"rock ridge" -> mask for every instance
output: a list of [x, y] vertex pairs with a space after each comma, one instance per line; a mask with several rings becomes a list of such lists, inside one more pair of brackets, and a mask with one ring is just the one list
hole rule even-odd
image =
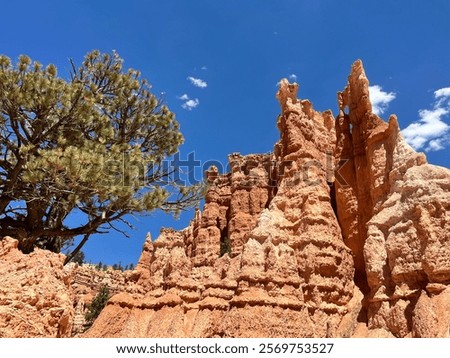
[[[222, 174], [213, 166], [204, 173], [208, 186], [203, 210], [197, 210], [189, 226], [183, 230], [163, 229], [155, 241], [148, 235], [136, 269], [128, 272], [92, 272], [91, 268], [82, 266], [63, 270], [61, 256], [38, 251], [26, 257], [15, 248], [15, 240], [6, 237], [0, 243], [0, 287], [9, 287], [8, 292], [0, 290], [0, 336], [18, 336], [29, 328], [29, 336], [69, 336], [75, 334], [85, 337], [450, 337], [450, 169], [428, 164], [424, 154], [415, 152], [402, 138], [396, 116], [392, 114], [386, 122], [372, 112], [368, 80], [360, 60], [353, 63], [345, 89], [337, 94], [338, 111], [335, 117], [331, 111], [317, 112], [310, 101], [297, 98], [299, 85], [282, 79], [276, 96], [282, 109], [276, 123], [281, 135], [271, 153], [243, 155], [236, 153], [229, 155], [230, 172]], [[81, 334], [85, 306], [103, 283], [108, 283], [114, 294], [92, 327]], [[41, 278], [33, 255], [43, 256], [52, 272], [42, 272], [50, 278]], [[36, 292], [44, 283], [50, 294], [36, 300]], [[26, 286], [30, 294], [20, 296]]]
[[[147, 238], [137, 269], [139, 294], [121, 294], [114, 297], [86, 336], [93, 337], [291, 337], [443, 337], [449, 335], [450, 252], [450, 171], [427, 163], [424, 154], [416, 152], [402, 139], [396, 117], [392, 114], [387, 123], [373, 113], [369, 93], [369, 83], [360, 60], [353, 64], [347, 85], [338, 95], [338, 113], [335, 118], [331, 111], [317, 112], [309, 101], [297, 99], [298, 85], [281, 79], [277, 96], [281, 109], [277, 122], [281, 135], [272, 153], [244, 155], [235, 152], [229, 156], [230, 173], [219, 174], [217, 168], [211, 167], [205, 174], [209, 186], [203, 211], [197, 211], [189, 227], [179, 232], [164, 228], [156, 241]], [[221, 256], [221, 246], [229, 242], [228, 252]]]

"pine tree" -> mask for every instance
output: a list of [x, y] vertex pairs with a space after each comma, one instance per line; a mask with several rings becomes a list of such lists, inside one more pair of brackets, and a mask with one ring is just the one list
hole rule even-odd
[[90, 327], [106, 305], [110, 297], [110, 291], [108, 285], [103, 285], [100, 289], [99, 293], [95, 296], [91, 303], [88, 305], [86, 314], [85, 315], [85, 327], [86, 329]]
[[[58, 77], [55, 65], [45, 67], [23, 55], [15, 66], [7, 56], [0, 56], [0, 236], [11, 235], [19, 240], [19, 249], [28, 254], [37, 246], [56, 252], [76, 237], [83, 237], [80, 243], [71, 254], [76, 255], [92, 233], [108, 233], [112, 229], [120, 231], [114, 224], [120, 221], [129, 225], [124, 217], [131, 213], [148, 213], [158, 208], [176, 214], [197, 202], [203, 192], [200, 186], [181, 186], [171, 175], [165, 159], [177, 152], [179, 145], [184, 141], [173, 112], [150, 92], [151, 85], [134, 69], [123, 70], [123, 61], [116, 53], [108, 54], [93, 51], [87, 55], [79, 68], [71, 61], [71, 75], [69, 80]], [[82, 217], [75, 224], [66, 220], [73, 212]]]

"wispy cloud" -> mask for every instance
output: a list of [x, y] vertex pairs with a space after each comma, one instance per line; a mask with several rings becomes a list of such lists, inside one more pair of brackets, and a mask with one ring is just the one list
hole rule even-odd
[[297, 75], [293, 73], [288, 76], [289, 80], [296, 82], [298, 77], [297, 76]]
[[207, 87], [207, 83], [203, 80], [198, 78], [195, 78], [191, 76], [187, 77], [187, 79], [195, 86], [201, 88], [205, 88]]
[[203, 66], [202, 65], [201, 70], [207, 70], [207, 66]]
[[178, 99], [182, 100], [183, 102], [181, 106], [182, 108], [190, 111], [198, 106], [200, 103], [198, 98], [192, 99], [186, 94], [182, 94], [184, 95], [178, 97]]
[[416, 150], [422, 149], [426, 151], [435, 151], [442, 150], [450, 144], [450, 125], [445, 122], [444, 119], [450, 112], [450, 87], [448, 87], [439, 89], [434, 92], [434, 101], [431, 109], [423, 109], [419, 110], [419, 120], [412, 123], [401, 132], [407, 142]]
[[189, 100], [189, 96], [187, 94], [183, 94], [183, 95], [178, 97], [178, 99], [185, 101], [185, 100]]
[[369, 93], [372, 106], [373, 114], [380, 115], [384, 113], [387, 109], [390, 102], [396, 98], [396, 94], [393, 92], [387, 92], [383, 91], [381, 86], [377, 85], [372, 85], [374, 86], [369, 86]]

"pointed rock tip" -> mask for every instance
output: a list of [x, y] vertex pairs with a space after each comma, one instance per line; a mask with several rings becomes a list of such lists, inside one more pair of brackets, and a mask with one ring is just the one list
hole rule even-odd
[[367, 78], [364, 68], [363, 63], [361, 59], [357, 59], [352, 65], [350, 77], [362, 77]]
[[356, 59], [353, 64], [353, 66], [359, 66], [363, 67], [363, 61], [360, 59]]
[[278, 89], [281, 90], [285, 88], [290, 88], [290, 89], [294, 88], [298, 88], [299, 86], [299, 84], [295, 81], [291, 83], [287, 78], [283, 78], [276, 84], [278, 85]]
[[391, 114], [388, 120], [389, 128], [391, 128], [391, 130], [395, 130], [398, 131], [400, 130], [398, 120], [396, 115], [395, 114]]
[[277, 98], [281, 106], [283, 109], [286, 104], [287, 99], [290, 98], [293, 104], [297, 102], [297, 95], [299, 87], [298, 83], [294, 82], [295, 83], [290, 83], [287, 78], [283, 78], [279, 81], [278, 86], [278, 90], [276, 94], [276, 98]]

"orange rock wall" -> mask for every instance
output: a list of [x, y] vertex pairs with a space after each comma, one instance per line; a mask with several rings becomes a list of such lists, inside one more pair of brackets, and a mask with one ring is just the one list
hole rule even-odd
[[0, 338], [31, 337], [70, 337], [71, 335], [74, 314], [73, 301], [73, 293], [70, 286], [70, 276], [63, 268], [64, 256], [38, 249], [26, 256], [18, 250], [18, 241], [9, 237], [4, 237], [0, 242]]
[[71, 332], [79, 332], [84, 306], [103, 282], [109, 282], [115, 294], [85, 337], [449, 337], [450, 321], [450, 170], [428, 164], [424, 154], [415, 152], [402, 138], [395, 115], [386, 122], [373, 113], [369, 95], [369, 84], [361, 62], [353, 63], [347, 86], [338, 95], [338, 112], [335, 118], [331, 111], [317, 112], [309, 101], [297, 99], [298, 85], [282, 79], [277, 96], [281, 109], [277, 122], [281, 135], [272, 153], [244, 155], [236, 153], [229, 155], [230, 173], [221, 174], [212, 166], [204, 175], [209, 186], [202, 211], [198, 210], [189, 226], [183, 230], [162, 229], [156, 241], [147, 238], [136, 270], [126, 273], [97, 275], [85, 267], [63, 270], [60, 256], [38, 250], [26, 257], [17, 250], [17, 241], [5, 237], [0, 243], [0, 337], [23, 336], [70, 336]]
[[[345, 90], [338, 93], [338, 114], [335, 118], [331, 112], [316, 112], [309, 101], [297, 99], [298, 85], [282, 80], [277, 95], [281, 108], [277, 123], [281, 135], [271, 154], [243, 156], [235, 153], [229, 156], [230, 173], [220, 175], [214, 167], [205, 172], [209, 187], [203, 212], [197, 211], [191, 225], [183, 231], [163, 230], [156, 241], [147, 240], [138, 268], [138, 285], [143, 288], [139, 293], [118, 295], [113, 298], [87, 335], [91, 337], [425, 337], [444, 337], [449, 335], [450, 229], [450, 174], [449, 170], [427, 164], [425, 156], [412, 150], [401, 137], [395, 115], [386, 123], [372, 112], [367, 81], [361, 61], [353, 65]], [[220, 257], [220, 243], [230, 239], [231, 252]]]

